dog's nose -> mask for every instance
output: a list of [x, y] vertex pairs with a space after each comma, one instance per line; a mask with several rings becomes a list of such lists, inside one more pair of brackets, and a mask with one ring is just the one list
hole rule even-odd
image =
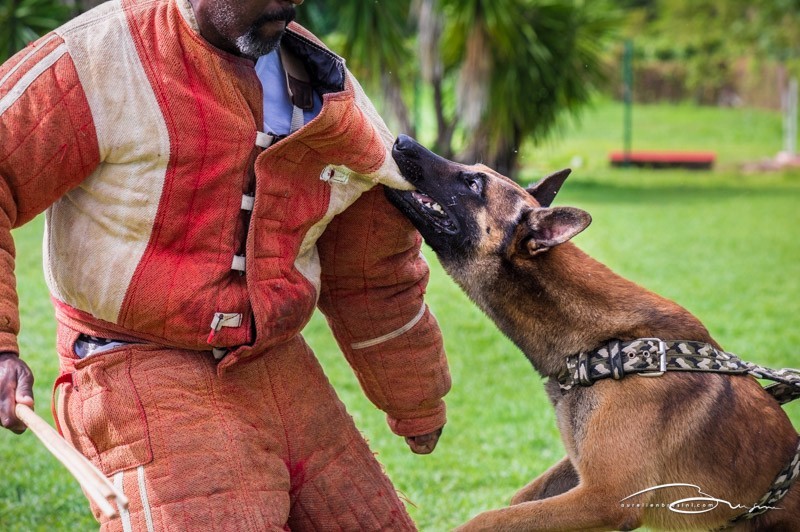
[[396, 140], [394, 146], [395, 150], [402, 151], [409, 151], [414, 149], [416, 142], [410, 137], [406, 135], [400, 134]]

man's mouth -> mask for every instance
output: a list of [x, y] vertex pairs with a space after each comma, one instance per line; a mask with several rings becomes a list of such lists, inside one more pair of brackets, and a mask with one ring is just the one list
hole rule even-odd
[[290, 6], [285, 8], [264, 14], [256, 21], [255, 26], [258, 27], [262, 26], [267, 23], [274, 22], [282, 22], [287, 25], [296, 18], [296, 12], [294, 6]]
[[270, 28], [271, 31], [278, 32], [283, 32], [289, 23], [283, 20], [276, 19], [274, 20], [270, 20], [262, 21], [257, 24], [257, 27], [262, 29], [266, 28]]

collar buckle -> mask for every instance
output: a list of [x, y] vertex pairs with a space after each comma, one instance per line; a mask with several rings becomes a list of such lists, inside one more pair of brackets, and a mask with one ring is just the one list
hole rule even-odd
[[659, 338], [642, 338], [639, 340], [658, 342], [659, 367], [657, 371], [653, 370], [649, 370], [637, 373], [639, 376], [646, 377], [659, 377], [663, 375], [667, 372], [667, 347], [666, 342]]

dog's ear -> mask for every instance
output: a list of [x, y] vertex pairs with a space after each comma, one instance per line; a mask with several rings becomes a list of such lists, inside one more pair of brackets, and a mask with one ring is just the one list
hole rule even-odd
[[523, 230], [525, 233], [522, 250], [532, 256], [545, 251], [559, 244], [566, 242], [584, 230], [591, 222], [591, 216], [585, 211], [572, 207], [547, 208], [533, 209], [522, 223], [526, 226]]
[[567, 178], [571, 174], [571, 169], [567, 168], [544, 177], [540, 181], [526, 189], [537, 201], [543, 207], [549, 207]]

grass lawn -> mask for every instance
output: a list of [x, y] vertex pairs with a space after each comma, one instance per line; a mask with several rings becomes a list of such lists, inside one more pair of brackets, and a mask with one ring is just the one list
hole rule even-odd
[[[606, 166], [607, 151], [621, 147], [621, 106], [603, 101], [585, 115], [580, 126], [569, 126], [560, 140], [523, 151], [524, 175], [532, 180], [549, 171], [572, 165], [576, 171], [555, 203], [582, 207], [591, 213], [595, 222], [575, 240], [579, 246], [623, 275], [677, 301], [699, 316], [722, 345], [746, 359], [773, 367], [800, 367], [800, 172], [745, 176], [737, 169], [740, 163], [774, 155], [780, 148], [780, 116], [768, 112], [669, 106], [638, 107], [635, 111], [635, 148], [712, 150], [718, 153], [718, 166], [714, 172], [612, 170]], [[431, 251], [427, 253], [433, 271], [427, 299], [444, 332], [453, 378], [453, 391], [448, 395], [449, 421], [436, 452], [426, 457], [412, 455], [402, 440], [389, 433], [382, 414], [368, 403], [318, 315], [305, 333], [354, 417], [400, 492], [408, 499], [410, 512], [421, 530], [446, 531], [480, 511], [506, 504], [513, 493], [564, 455], [551, 409], [543, 392], [542, 383], [521, 354], [475, 309], [441, 270]], [[89, 530], [96, 528], [77, 485], [28, 433], [20, 438], [4, 432], [0, 436], [0, 530]], [[58, 365], [53, 350], [52, 312], [40, 268], [41, 219], [15, 232], [19, 255], [17, 269], [23, 319], [22, 348], [37, 377], [37, 410], [49, 418], [49, 395]], [[796, 426], [800, 427], [800, 402], [786, 407]]]

